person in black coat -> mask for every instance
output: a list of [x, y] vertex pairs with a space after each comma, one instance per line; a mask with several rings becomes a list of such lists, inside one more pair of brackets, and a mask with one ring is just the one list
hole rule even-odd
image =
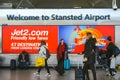
[[30, 63], [29, 60], [29, 54], [24, 50], [23, 49], [22, 53], [19, 54], [18, 61], [18, 67], [21, 68], [26, 68], [27, 69], [28, 68]]
[[108, 36], [107, 40], [108, 40], [107, 53], [106, 57], [107, 55], [107, 64], [109, 69], [109, 73], [111, 73], [106, 75], [109, 75], [114, 76], [116, 74], [116, 70], [114, 69], [112, 69], [110, 68], [111, 60], [116, 57], [115, 52], [115, 45], [112, 41], [112, 37], [110, 36]]
[[94, 80], [97, 80], [96, 75], [95, 66], [94, 65], [96, 61], [95, 54], [96, 45], [95, 47], [96, 41], [96, 39], [91, 36], [93, 35], [89, 32], [88, 32], [86, 37], [86, 41], [84, 51], [84, 63], [83, 70], [84, 74], [83, 72], [84, 76], [84, 80], [85, 80], [85, 74], [88, 80], [90, 80], [88, 70], [89, 69], [93, 70], [92, 71]]

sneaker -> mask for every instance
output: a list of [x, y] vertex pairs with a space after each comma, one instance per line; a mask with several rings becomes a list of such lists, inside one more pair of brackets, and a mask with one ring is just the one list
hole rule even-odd
[[44, 76], [49, 77], [51, 77], [51, 75], [52, 74], [48, 73]]
[[110, 70], [106, 68], [105, 71], [108, 72]]
[[106, 76], [110, 76], [111, 74], [110, 73], [106, 73]]
[[40, 73], [36, 72], [32, 74], [36, 75], [34, 76], [40, 76]]
[[51, 77], [50, 73], [47, 77]]
[[117, 73], [115, 72], [111, 73], [114, 75]]

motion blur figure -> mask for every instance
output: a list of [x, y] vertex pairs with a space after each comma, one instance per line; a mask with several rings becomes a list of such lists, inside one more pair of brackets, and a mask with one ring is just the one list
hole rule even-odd
[[83, 68], [84, 80], [86, 80], [85, 77], [86, 74], [87, 80], [90, 80], [88, 70], [89, 69], [93, 70], [92, 71], [94, 80], [97, 80], [96, 75], [95, 66], [94, 65], [96, 61], [95, 60], [95, 53], [96, 45], [95, 47], [96, 41], [96, 39], [91, 36], [93, 35], [89, 32], [85, 35], [88, 35], [86, 37], [86, 41], [84, 51], [84, 64]]

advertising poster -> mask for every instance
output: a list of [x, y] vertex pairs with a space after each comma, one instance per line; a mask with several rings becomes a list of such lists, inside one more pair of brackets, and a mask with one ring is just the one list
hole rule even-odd
[[68, 25], [64, 26], [27, 26], [29, 25], [25, 26], [26, 25], [22, 26], [2, 26], [1, 32], [2, 32], [2, 51], [3, 54], [15, 54], [19, 53], [23, 50], [27, 50], [29, 53], [34, 54], [38, 53], [38, 51], [40, 43], [41, 40], [45, 40], [47, 44], [48, 49], [49, 49], [52, 54], [56, 53], [57, 48], [59, 43], [61, 39], [64, 39], [68, 46], [68, 50], [69, 52], [74, 54], [78, 53], [82, 53], [84, 49], [84, 45], [86, 41], [86, 33], [90, 31], [97, 40], [96, 47], [97, 45], [99, 49], [105, 49], [106, 44], [106, 40], [108, 36], [112, 36], [114, 42], [115, 28], [114, 26], [66, 26]]
[[26, 25], [28, 26], [2, 26], [2, 52], [3, 54], [7, 53], [11, 53], [14, 54], [19, 53], [23, 50], [29, 51], [28, 52], [33, 54], [36, 53], [34, 54], [38, 53], [38, 50], [40, 45], [40, 41], [42, 40], [46, 41], [48, 49], [49, 49], [51, 53], [55, 53], [56, 51], [56, 50], [58, 43], [58, 26], [30, 26]]
[[114, 29], [115, 31], [114, 26], [59, 26], [59, 40], [62, 39], [64, 39], [68, 46], [69, 52], [72, 53], [82, 53], [84, 49], [84, 45], [86, 41], [86, 34], [87, 32], [91, 32], [92, 33], [94, 38], [96, 38], [97, 41], [96, 46], [100, 49], [105, 49], [106, 47], [106, 40], [108, 36], [112, 36], [114, 42], [114, 33], [115, 35], [114, 31]]
[[0, 54], [2, 51], [2, 26], [0, 26]]
[[116, 26], [115, 31], [115, 43], [120, 49], [120, 26]]

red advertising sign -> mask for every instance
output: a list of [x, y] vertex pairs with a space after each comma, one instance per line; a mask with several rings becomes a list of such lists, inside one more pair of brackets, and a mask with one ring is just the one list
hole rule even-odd
[[29, 51], [28, 52], [33, 54], [38, 52], [39, 44], [40, 46], [40, 41], [42, 40], [46, 41], [48, 48], [49, 49], [51, 53], [56, 53], [56, 49], [58, 44], [58, 26], [3, 26], [2, 29], [2, 53], [5, 53], [3, 54], [8, 53], [6, 54], [11, 53], [19, 53], [23, 50]]

